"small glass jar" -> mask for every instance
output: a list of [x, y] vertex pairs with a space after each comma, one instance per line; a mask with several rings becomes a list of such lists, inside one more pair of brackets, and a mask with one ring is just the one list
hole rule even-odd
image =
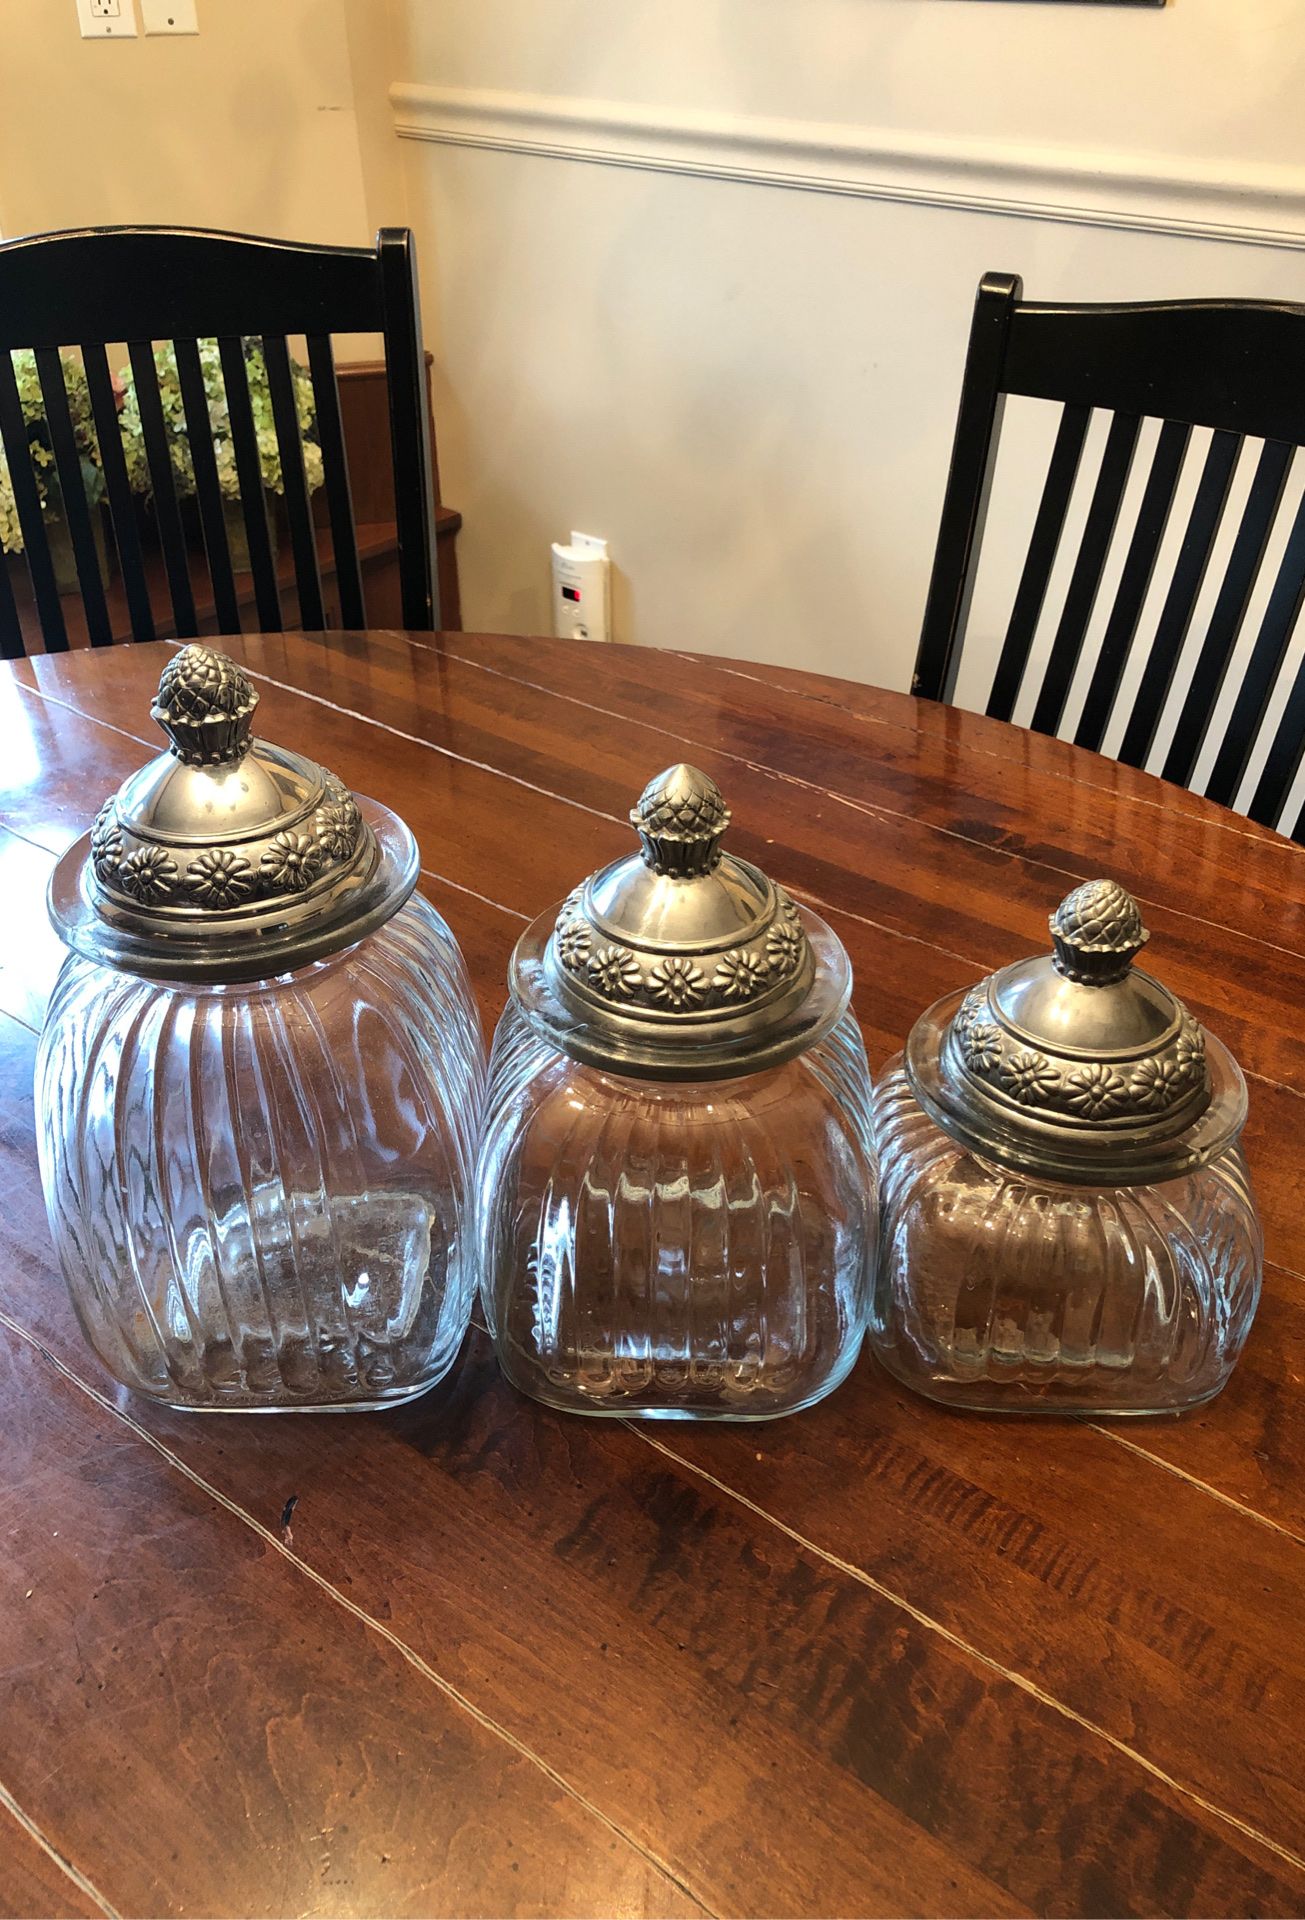
[[49, 895], [53, 922], [71, 949], [52, 997], [38, 1052], [36, 1094], [41, 1168], [53, 1240], [84, 1333], [104, 1364], [129, 1389], [184, 1410], [376, 1409], [423, 1393], [450, 1367], [466, 1330], [474, 1287], [466, 1220], [485, 1063], [477, 1016], [459, 949], [440, 915], [416, 893], [418, 850], [404, 823], [306, 759], [249, 737], [257, 692], [226, 657], [192, 644], [169, 659], [153, 711], [173, 746], [126, 781], [56, 870]]
[[524, 933], [511, 963], [511, 998], [495, 1038], [477, 1178], [477, 1226], [484, 1307], [504, 1372], [521, 1390], [557, 1408], [592, 1414], [665, 1418], [763, 1419], [798, 1410], [828, 1394], [852, 1367], [864, 1334], [876, 1224], [876, 1178], [865, 1051], [850, 1008], [851, 966], [834, 932], [751, 865], [719, 850], [730, 817], [712, 780], [681, 765], [654, 779], [631, 814], [643, 851], [602, 870]]
[[1096, 880], [1073, 891], [1050, 920], [1055, 955], [1016, 963], [927, 1010], [876, 1085], [873, 1115], [883, 1177], [881, 1243], [871, 1323], [871, 1340], [881, 1362], [902, 1383], [935, 1400], [970, 1409], [1115, 1415], [1176, 1412], [1201, 1404], [1223, 1388], [1247, 1338], [1261, 1289], [1262, 1237], [1240, 1138], [1246, 1115], [1246, 1088], [1236, 1062], [1169, 991], [1131, 964], [1148, 937], [1135, 901], [1115, 883]]

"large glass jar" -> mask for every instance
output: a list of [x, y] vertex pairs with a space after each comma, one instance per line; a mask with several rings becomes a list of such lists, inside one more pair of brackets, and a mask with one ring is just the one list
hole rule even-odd
[[1135, 902], [1118, 885], [1098, 880], [1072, 892], [1051, 920], [1056, 956], [1021, 962], [930, 1008], [876, 1085], [873, 1116], [883, 1175], [881, 1246], [870, 1329], [875, 1351], [892, 1375], [930, 1398], [971, 1409], [1112, 1415], [1174, 1412], [1206, 1402], [1225, 1384], [1247, 1338], [1261, 1289], [1262, 1239], [1240, 1137], [1246, 1114], [1245, 1081], [1231, 1056], [1160, 983], [1131, 965], [1147, 937]]
[[248, 737], [257, 695], [247, 677], [221, 655], [190, 645], [165, 668], [154, 710], [174, 748], [130, 778], [58, 867], [51, 888], [52, 919], [71, 947], [50, 1005], [37, 1061], [38, 1139], [51, 1232], [80, 1322], [99, 1358], [128, 1388], [183, 1409], [379, 1408], [425, 1391], [451, 1366], [467, 1326], [475, 1282], [467, 1220], [484, 1054], [462, 955], [441, 916], [416, 893], [417, 848], [403, 822], [302, 758]]
[[477, 1228], [485, 1309], [505, 1374], [526, 1393], [567, 1411], [658, 1418], [761, 1419], [797, 1410], [830, 1393], [854, 1363], [865, 1329], [876, 1222], [876, 1180], [865, 1051], [851, 1011], [848, 958], [833, 931], [748, 864], [718, 851], [729, 816], [714, 782], [683, 765], [652, 781], [632, 815], [644, 852], [604, 869], [525, 933], [512, 962], [512, 998], [496, 1034], [477, 1180]]

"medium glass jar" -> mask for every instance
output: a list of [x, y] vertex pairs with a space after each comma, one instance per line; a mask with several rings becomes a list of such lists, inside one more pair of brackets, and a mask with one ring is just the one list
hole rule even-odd
[[873, 1115], [883, 1177], [881, 1245], [870, 1332], [878, 1357], [898, 1380], [935, 1400], [970, 1409], [1115, 1415], [1175, 1412], [1206, 1402], [1224, 1386], [1247, 1338], [1260, 1293], [1263, 1242], [1240, 1140], [1246, 1113], [1245, 1083], [1234, 1059], [1160, 983], [1131, 965], [1148, 937], [1133, 899], [1113, 882], [1096, 881], [1074, 890], [1050, 921], [1056, 957], [1023, 961], [930, 1008], [876, 1085]]
[[853, 1366], [864, 1334], [876, 1221], [876, 1180], [865, 1051], [849, 1006], [851, 969], [837, 936], [752, 866], [718, 850], [729, 816], [714, 782], [683, 765], [652, 781], [632, 815], [644, 852], [603, 869], [524, 934], [512, 961], [510, 1001], [495, 1038], [477, 1179], [477, 1229], [485, 1310], [506, 1376], [531, 1396], [568, 1411], [654, 1418], [762, 1419], [794, 1411], [828, 1394]]
[[36, 1099], [42, 1173], [53, 1240], [84, 1332], [106, 1367], [130, 1389], [182, 1409], [381, 1408], [426, 1390], [450, 1367], [468, 1324], [474, 1283], [466, 1223], [484, 1055], [466, 971], [450, 929], [415, 889], [418, 851], [404, 823], [300, 757], [249, 738], [256, 693], [240, 669], [208, 648], [187, 646], [165, 668], [154, 712], [174, 746], [129, 779], [55, 871], [51, 915], [71, 949], [52, 998], [38, 1053]]

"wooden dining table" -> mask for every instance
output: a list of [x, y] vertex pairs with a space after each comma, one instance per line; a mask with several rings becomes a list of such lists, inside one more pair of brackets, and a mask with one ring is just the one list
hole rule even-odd
[[491, 1032], [518, 930], [596, 866], [631, 849], [628, 809], [651, 774], [686, 759], [715, 777], [734, 813], [731, 843], [831, 921], [853, 957], [856, 1011], [878, 1071], [931, 1000], [1047, 943], [1047, 914], [1078, 881], [1106, 874], [1135, 891], [1152, 934], [1147, 962], [1238, 1055], [1250, 1083], [1248, 1150], [1268, 1238], [1263, 1301], [1243, 1360], [1223, 1396], [1182, 1420], [1002, 1419], [955, 1414], [911, 1397], [864, 1355], [844, 1387], [817, 1408], [769, 1425], [663, 1425], [568, 1418], [517, 1396], [476, 1323], [449, 1378], [406, 1410], [350, 1417], [185, 1417], [134, 1398], [106, 1375], [81, 1339], [46, 1236], [31, 1087], [35, 1041], [60, 955], [42, 901], [50, 867], [124, 776], [162, 746], [148, 713], [167, 643], [31, 658], [0, 672], [0, 1912], [27, 1915], [715, 1915], [1300, 1914], [1305, 1905], [1305, 856], [1288, 841], [1159, 780], [1010, 724], [801, 671], [663, 651], [482, 634], [236, 636], [221, 643], [256, 679], [262, 735], [309, 754], [406, 817], [422, 847], [422, 887], [461, 939]]

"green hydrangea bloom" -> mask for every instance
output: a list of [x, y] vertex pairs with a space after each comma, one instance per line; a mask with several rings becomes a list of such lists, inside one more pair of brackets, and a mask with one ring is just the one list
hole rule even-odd
[[[28, 426], [30, 457], [43, 512], [50, 518], [62, 512], [62, 499], [46, 424], [45, 405], [33, 352], [15, 351], [12, 357], [24, 418]], [[204, 340], [199, 347], [219, 483], [224, 495], [237, 500], [240, 492], [225, 388], [217, 340]], [[263, 483], [269, 492], [285, 492], [264, 354], [256, 338], [244, 341], [245, 363]], [[169, 343], [155, 347], [155, 361], [176, 486], [181, 495], [194, 495], [195, 480], [174, 349]], [[94, 506], [104, 495], [104, 481], [85, 371], [78, 355], [63, 355], [64, 380], [89, 503]], [[119, 425], [130, 484], [141, 496], [152, 493], [136, 385], [129, 367], [119, 375], [123, 396]], [[311, 378], [306, 368], [292, 359], [291, 372], [308, 489], [314, 493], [324, 481]], [[25, 546], [8, 465], [0, 446], [0, 550], [17, 553]]]
[[[226, 392], [217, 340], [201, 340], [199, 348], [219, 483], [224, 494], [235, 499], [240, 493]], [[244, 344], [246, 371], [264, 488], [283, 494], [284, 482], [265, 361], [260, 342], [248, 338]], [[155, 360], [177, 491], [188, 496], [196, 492], [193, 466], [175, 353], [170, 343], [155, 347]], [[126, 393], [120, 422], [130, 481], [135, 490], [145, 495], [152, 491], [135, 381], [128, 367], [120, 375]], [[311, 493], [323, 484], [322, 454], [316, 438], [316, 415], [311, 379], [307, 369], [292, 359], [291, 370], [308, 487]]]
[[[62, 511], [62, 496], [46, 423], [46, 410], [34, 353], [20, 349], [11, 354], [23, 417], [27, 426], [31, 464], [43, 513], [50, 517]], [[62, 358], [64, 381], [88, 501], [93, 507], [103, 495], [104, 482], [85, 372], [79, 357], [66, 353]], [[17, 552], [23, 549], [24, 541], [4, 447], [0, 444], [0, 551]]]

